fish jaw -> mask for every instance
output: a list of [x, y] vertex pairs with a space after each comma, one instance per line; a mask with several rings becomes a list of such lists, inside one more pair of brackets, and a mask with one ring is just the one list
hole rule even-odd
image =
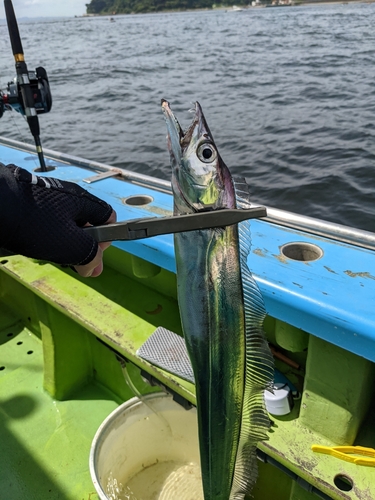
[[191, 213], [204, 210], [211, 210], [223, 208], [236, 208], [234, 189], [232, 179], [228, 169], [220, 156], [202, 111], [200, 104], [196, 102], [193, 110], [194, 116], [191, 124], [188, 129], [184, 132], [166, 100], [162, 100], [162, 108], [167, 125], [167, 140], [172, 169], [172, 186], [175, 202], [175, 214]]

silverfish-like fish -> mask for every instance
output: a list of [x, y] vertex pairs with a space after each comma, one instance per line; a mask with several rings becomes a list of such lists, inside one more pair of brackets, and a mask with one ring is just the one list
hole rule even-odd
[[[174, 239], [177, 270], [178, 300], [184, 335], [195, 378], [202, 479], [205, 500], [241, 500], [252, 490], [257, 478], [256, 448], [259, 441], [267, 439], [269, 419], [264, 406], [264, 390], [273, 384], [273, 360], [262, 329], [265, 312], [262, 296], [247, 266], [247, 259], [250, 249], [249, 221], [237, 225], [175, 234]], [[249, 208], [247, 186], [245, 182], [235, 183], [219, 154], [199, 103], [195, 103], [193, 123], [183, 132], [167, 101], [162, 99], [162, 108], [166, 121], [168, 134], [167, 138], [172, 168], [172, 184], [175, 215], [227, 208]]]

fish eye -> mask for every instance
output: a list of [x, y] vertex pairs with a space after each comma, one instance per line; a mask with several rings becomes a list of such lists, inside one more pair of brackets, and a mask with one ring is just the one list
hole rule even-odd
[[217, 153], [215, 148], [212, 143], [207, 142], [203, 142], [205, 143], [200, 144], [197, 149], [197, 155], [198, 157], [202, 162], [209, 163], [213, 162], [216, 158], [217, 157]]

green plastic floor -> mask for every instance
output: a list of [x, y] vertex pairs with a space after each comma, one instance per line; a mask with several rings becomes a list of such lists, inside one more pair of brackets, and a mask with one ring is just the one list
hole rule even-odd
[[[92, 440], [97, 429], [109, 413], [117, 407], [117, 403], [111, 400], [111, 394], [99, 386], [92, 384], [77, 392], [71, 400], [60, 402], [52, 399], [43, 389], [43, 357], [41, 341], [27, 330], [17, 323], [0, 331], [0, 440], [1, 444], [0, 461], [0, 499], [5, 500], [58, 500], [98, 500], [98, 496], [94, 489], [89, 472], [88, 459]], [[274, 470], [278, 476], [279, 500], [289, 498], [290, 485], [287, 476]], [[261, 473], [257, 487], [258, 493], [264, 490], [267, 474], [262, 469], [270, 467], [260, 463]]]
[[[55, 401], [43, 388], [43, 349], [41, 341], [0, 305], [1, 326], [0, 333], [0, 500], [98, 500], [89, 472], [88, 462], [91, 444], [96, 431], [102, 422], [117, 406], [111, 393], [95, 383], [86, 386], [66, 401]], [[270, 466], [260, 463], [260, 475], [254, 494], [256, 499], [264, 499], [264, 490], [274, 499], [283, 500], [289, 499], [291, 486], [289, 478], [272, 467], [273, 479], [278, 479], [270, 489], [268, 471]]]
[[68, 401], [61, 402], [53, 400], [43, 389], [43, 362], [41, 341], [33, 335], [25, 328], [19, 331], [13, 327], [0, 331], [0, 441], [1, 445], [0, 462], [0, 498], [4, 500], [35, 500], [54, 499], [94, 500], [98, 499], [89, 474], [88, 460], [91, 443], [95, 433], [102, 421], [117, 405], [106, 391], [95, 385], [87, 386]]
[[[112, 349], [132, 362], [127, 365], [139, 391], [145, 393], [153, 390], [140, 379], [140, 368], [185, 399], [194, 403], [194, 394], [191, 385], [148, 364], [136, 355], [136, 351], [159, 324], [178, 332], [179, 319], [177, 304], [172, 293], [174, 279], [161, 272], [148, 280], [148, 286], [132, 274], [131, 259], [110, 251], [105, 272], [95, 281], [85, 281], [56, 267], [15, 256], [0, 261], [0, 500], [98, 500], [90, 477], [88, 462], [92, 440], [98, 427], [117, 405], [134, 396], [124, 381], [124, 375]], [[269, 464], [259, 463], [259, 477], [251, 500], [312, 500], [317, 497], [308, 487], [313, 487], [336, 500], [375, 500], [375, 468], [361, 467], [323, 455], [313, 454], [311, 444], [331, 445], [337, 442], [324, 437], [327, 433], [356, 434], [355, 444], [375, 447], [373, 410], [363, 419], [367, 405], [359, 406], [365, 397], [373, 400], [373, 366], [366, 361], [310, 335], [303, 385], [305, 391], [299, 405], [288, 416], [275, 418], [268, 440], [258, 447], [285, 469], [286, 473]], [[266, 329], [272, 342], [275, 336], [271, 320]], [[353, 421], [361, 424], [357, 434]], [[353, 483], [346, 489], [345, 477]], [[336, 484], [339, 477], [344, 484]], [[44, 345], [38, 340], [43, 335]]]

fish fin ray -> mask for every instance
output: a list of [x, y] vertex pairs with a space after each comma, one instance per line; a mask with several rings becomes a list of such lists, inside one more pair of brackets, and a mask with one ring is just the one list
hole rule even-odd
[[[248, 267], [247, 262], [251, 246], [250, 221], [243, 221], [238, 226], [241, 274], [244, 300], [246, 359], [246, 368], [244, 398], [239, 444], [230, 500], [243, 500], [245, 494], [250, 493], [257, 479], [257, 463], [256, 450], [258, 442], [268, 439], [268, 433], [270, 422], [264, 403], [264, 390], [272, 386], [274, 375], [274, 361], [263, 330], [263, 322], [266, 316], [266, 312], [262, 295]], [[243, 181], [234, 181], [237, 208], [249, 208], [250, 204], [247, 184]]]
[[[239, 209], [246, 209], [251, 208], [249, 188], [245, 178], [235, 178], [233, 181], [236, 199], [236, 207]], [[241, 261], [246, 260], [250, 252], [251, 246], [251, 242], [250, 221], [246, 220], [239, 224], [238, 223], [239, 237], [239, 241], [240, 257]]]
[[246, 181], [246, 179], [242, 177], [233, 177], [233, 183], [235, 192], [237, 208], [243, 209], [251, 207], [250, 196], [250, 188]]

